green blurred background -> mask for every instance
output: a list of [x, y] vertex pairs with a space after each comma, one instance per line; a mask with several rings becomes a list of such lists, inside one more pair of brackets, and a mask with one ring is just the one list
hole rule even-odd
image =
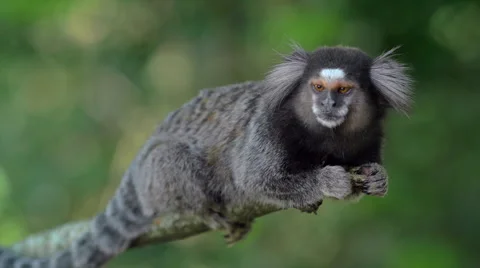
[[143, 142], [167, 113], [195, 95], [200, 89], [248, 80], [262, 79], [271, 66], [280, 60], [275, 51], [289, 53], [288, 42], [293, 39], [309, 50], [321, 45], [341, 44], [360, 47], [372, 56], [401, 44], [399, 59], [411, 65], [416, 82], [416, 103], [410, 118], [392, 113], [388, 124], [384, 161], [391, 175], [389, 193], [385, 199], [367, 197], [357, 204], [326, 202], [315, 217], [290, 210], [258, 219], [249, 238], [232, 248], [225, 248], [220, 233], [209, 233], [182, 241], [133, 250], [110, 262], [106, 267], [177, 267], [181, 268], [234, 267], [436, 267], [480, 267], [480, 178], [477, 164], [480, 154], [479, 96], [480, 50], [480, 3], [476, 1], [428, 0], [385, 1], [381, 0], [298, 1], [278, 0], [211, 1], [177, 0], [85, 0], [79, 1], [45, 0], [41, 1], [1, 0], [0, 5], [0, 244], [11, 244], [32, 234], [66, 222], [90, 217], [103, 208], [117, 186], [121, 176]]

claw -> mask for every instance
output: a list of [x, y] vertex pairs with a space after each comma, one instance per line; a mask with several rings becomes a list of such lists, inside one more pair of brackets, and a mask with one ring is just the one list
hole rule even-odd
[[251, 228], [251, 224], [237, 223], [232, 223], [232, 228], [229, 232], [229, 233], [224, 236], [225, 241], [228, 247], [231, 247], [239, 241], [241, 240], [247, 235]]
[[321, 200], [313, 204], [310, 204], [306, 205], [303, 207], [297, 208], [302, 212], [308, 213], [312, 213], [316, 215], [317, 215], [317, 212], [320, 206], [322, 205], [323, 201], [324, 200]]
[[229, 221], [225, 216], [218, 212], [210, 210], [205, 218], [205, 223], [213, 230], [221, 230], [225, 232], [223, 236], [226, 243], [229, 248], [239, 241], [245, 238], [250, 231], [252, 222], [245, 223]]

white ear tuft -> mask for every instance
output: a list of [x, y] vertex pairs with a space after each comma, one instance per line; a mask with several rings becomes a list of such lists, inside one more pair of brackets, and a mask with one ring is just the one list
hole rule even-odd
[[412, 88], [413, 79], [406, 73], [409, 68], [405, 65], [393, 59], [394, 53], [399, 47], [395, 47], [374, 59], [370, 72], [371, 79], [373, 84], [382, 96], [383, 96], [390, 106], [397, 110], [406, 114], [409, 110], [412, 103], [412, 97], [413, 93]]
[[267, 101], [270, 108], [273, 108], [281, 104], [281, 103], [293, 90], [300, 80], [308, 63], [309, 55], [307, 52], [296, 43], [292, 42], [291, 46], [294, 51], [288, 55], [281, 55], [283, 58], [283, 62], [273, 67], [271, 71], [268, 72], [265, 79], [265, 84], [268, 91], [269, 89], [269, 97]]

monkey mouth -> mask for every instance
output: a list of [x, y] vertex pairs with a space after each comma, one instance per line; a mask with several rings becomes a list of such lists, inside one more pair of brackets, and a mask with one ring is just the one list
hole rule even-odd
[[345, 121], [345, 117], [337, 117], [327, 116], [319, 117], [321, 116], [316, 116], [316, 119], [319, 123], [328, 128], [332, 128], [336, 127], [340, 125]]
[[313, 106], [313, 112], [316, 118], [317, 122], [318, 122], [325, 127], [329, 128], [333, 128], [338, 126], [342, 124], [344, 122], [349, 110], [347, 107], [342, 107], [341, 109], [337, 110], [322, 110], [317, 107], [318, 106]]
[[318, 109], [313, 109], [313, 111], [318, 122], [323, 125], [323, 126], [328, 128], [332, 128], [336, 127], [340, 125], [344, 122], [346, 117], [348, 113], [348, 108], [345, 107], [341, 109], [336, 111], [329, 110], [331, 111], [321, 111]]

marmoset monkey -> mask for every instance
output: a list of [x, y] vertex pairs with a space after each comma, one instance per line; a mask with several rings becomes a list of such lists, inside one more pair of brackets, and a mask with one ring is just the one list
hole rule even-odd
[[[38, 267], [55, 268], [83, 267], [99, 267], [126, 249], [131, 241], [147, 231], [154, 220], [170, 213], [200, 215], [212, 229], [226, 230], [229, 244], [242, 239], [248, 232], [251, 222], [237, 223], [230, 221], [222, 212], [225, 208], [257, 203], [274, 205], [280, 209], [292, 208], [313, 213], [325, 197], [344, 200], [364, 194], [382, 196], [387, 192], [387, 175], [382, 166], [382, 152], [383, 123], [388, 107], [406, 113], [412, 101], [412, 79], [406, 74], [406, 66], [393, 59], [393, 50], [373, 58], [355, 47], [322, 47], [309, 53], [295, 44], [293, 53], [284, 57], [283, 62], [273, 68], [262, 81], [248, 82], [204, 90], [195, 98], [170, 114], [148, 140], [126, 172], [116, 193], [104, 211], [92, 218], [90, 229], [67, 249], [50, 258], [36, 259], [20, 257], [5, 249], [0, 249], [0, 268]], [[367, 178], [357, 189], [348, 168], [361, 167]]]

